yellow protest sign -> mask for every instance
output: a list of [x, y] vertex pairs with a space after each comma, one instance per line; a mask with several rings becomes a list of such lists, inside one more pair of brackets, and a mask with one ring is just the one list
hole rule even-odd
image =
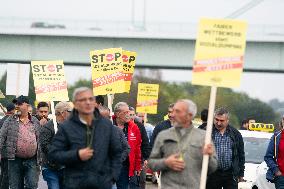
[[5, 97], [1, 90], [0, 91], [0, 98], [5, 98]]
[[67, 83], [65, 77], [64, 69], [64, 65], [62, 60], [56, 60], [54, 61], [32, 61], [31, 64], [32, 70], [35, 89], [36, 97], [37, 101], [67, 101], [69, 100], [67, 88]]
[[153, 84], [139, 83], [138, 86], [137, 102], [136, 111], [142, 113], [156, 114], [157, 112], [158, 101], [159, 85], [157, 84]]
[[254, 131], [270, 132], [273, 132], [274, 130], [274, 126], [273, 124], [257, 123], [250, 123], [249, 126], [249, 130]]
[[125, 88], [123, 68], [122, 59], [122, 49], [120, 48], [111, 48], [109, 49], [90, 51], [90, 55], [92, 70], [92, 74], [93, 92], [95, 96], [100, 95], [112, 94], [125, 92]]
[[169, 119], [168, 114], [164, 116], [164, 120], [168, 120]]
[[123, 59], [123, 70], [124, 74], [125, 88], [125, 92], [128, 93], [130, 92], [131, 83], [134, 71], [136, 60], [137, 54], [138, 53], [134, 52], [123, 50], [122, 61]]
[[195, 49], [195, 55], [193, 69], [192, 83], [198, 85], [204, 85], [220, 87], [236, 87], [240, 85], [240, 79], [243, 68], [243, 64], [244, 54], [246, 43], [246, 37], [247, 23], [240, 21], [224, 19], [201, 19], [199, 26]]

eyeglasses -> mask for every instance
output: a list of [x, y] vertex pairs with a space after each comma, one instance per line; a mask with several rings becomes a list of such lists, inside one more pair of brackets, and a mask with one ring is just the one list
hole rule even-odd
[[135, 116], [135, 114], [128, 114], [131, 116]]
[[92, 102], [96, 99], [94, 97], [91, 97], [87, 98], [78, 99], [75, 101], [82, 102], [87, 102], [88, 101]]
[[65, 110], [64, 111], [57, 113], [59, 114], [57, 115], [62, 114], [65, 112], [71, 113], [73, 111], [71, 110]]

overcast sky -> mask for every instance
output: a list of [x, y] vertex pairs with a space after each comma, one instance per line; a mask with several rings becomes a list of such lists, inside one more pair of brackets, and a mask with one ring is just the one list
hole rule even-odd
[[[197, 23], [201, 17], [217, 17], [222, 18], [227, 16], [252, 1], [253, 0], [169, 0], [123, 0], [119, 1], [115, 0], [60, 0], [10, 0], [1, 2], [0, 11], [0, 17], [52, 18], [65, 19], [79, 19], [102, 20], [131, 21], [132, 16], [132, 6], [134, 1], [135, 18], [138, 20], [143, 17], [143, 7], [146, 1], [146, 20], [150, 22], [156, 21], [163, 22], [190, 22]], [[277, 25], [284, 24], [283, 14], [284, 0], [255, 0], [254, 6], [243, 14], [236, 18], [247, 20], [250, 24], [275, 24]]]
[[[0, 11], [0, 18], [15, 20], [22, 18], [33, 18], [38, 20], [43, 19], [89, 20], [129, 21], [132, 19], [132, 7], [134, 7], [135, 13], [134, 17], [136, 21], [142, 20], [143, 16], [143, 8], [146, 1], [146, 15], [145, 17], [147, 22], [172, 22], [176, 23], [183, 22], [197, 23], [201, 17], [223, 18], [228, 16], [253, 0], [160, 0], [123, 0], [119, 1], [115, 0], [48, 0], [10, 0], [1, 2]], [[247, 92], [251, 97], [255, 97], [265, 101], [276, 98], [284, 102], [284, 90], [280, 87], [284, 82], [284, 74], [245, 73], [242, 78], [241, 87], [235, 90]], [[244, 20], [250, 24], [273, 25], [284, 25], [284, 0], [255, 0], [255, 6], [236, 18]], [[168, 71], [163, 72], [164, 79], [170, 81], [191, 81], [191, 72], [187, 71]], [[90, 78], [90, 72], [79, 71], [75, 72], [79, 74], [77, 78], [69, 74], [72, 68], [66, 68], [68, 83], [72, 83], [80, 77], [85, 78]], [[4, 65], [0, 65], [0, 75], [5, 71]], [[85, 67], [79, 69], [85, 70]]]

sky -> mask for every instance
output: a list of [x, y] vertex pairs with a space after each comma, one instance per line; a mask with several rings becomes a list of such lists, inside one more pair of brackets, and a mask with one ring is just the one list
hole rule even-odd
[[[115, 0], [84, 0], [80, 1], [76, 0], [24, 0], [10, 0], [1, 2], [0, 11], [0, 22], [3, 18], [11, 21], [26, 18], [31, 18], [36, 20], [47, 19], [80, 20], [95, 20], [119, 22], [122, 21], [132, 21], [130, 20], [141, 21], [144, 17], [147, 22], [176, 23], [197, 23], [201, 17], [222, 18], [227, 17], [240, 8], [253, 1], [251, 0], [197, 0], [151, 0], [123, 0], [119, 1]], [[280, 101], [284, 101], [284, 90], [280, 87], [284, 80], [284, 74], [252, 73], [244, 73], [242, 77], [241, 86], [234, 90], [248, 93], [251, 97], [258, 98], [266, 102], [277, 97]], [[244, 20], [251, 24], [284, 26], [284, 0], [255, 0], [253, 6], [245, 12], [235, 18]], [[191, 72], [179, 70], [163, 70], [163, 79], [169, 81], [191, 81]], [[72, 83], [79, 78], [91, 78], [90, 73], [86, 71], [86, 67], [76, 68], [78, 75], [75, 77], [69, 74], [75, 67], [66, 67], [66, 74], [68, 82]], [[0, 65], [0, 76], [5, 70], [5, 64]]]
[[[146, 21], [153, 22], [188, 22], [197, 23], [201, 17], [216, 17], [223, 18], [228, 16], [240, 8], [252, 1], [253, 0], [197, 0], [151, 0], [123, 0], [119, 1], [115, 0], [85, 0], [81, 1], [77, 0], [24, 0], [9, 0], [1, 3], [0, 10], [0, 17], [4, 17], [13, 19], [20, 18], [31, 18], [70, 19], [81, 20], [79, 19], [94, 20], [129, 21], [132, 19], [132, 10], [136, 11], [134, 15], [135, 20], [141, 20], [143, 17], [143, 12], [145, 12]], [[283, 15], [284, 0], [254, 0], [254, 4], [255, 6], [236, 18], [245, 20], [252, 24], [274, 24], [279, 25], [284, 24]]]

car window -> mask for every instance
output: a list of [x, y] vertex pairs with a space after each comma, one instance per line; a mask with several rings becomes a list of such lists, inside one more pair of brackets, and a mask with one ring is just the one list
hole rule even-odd
[[264, 156], [266, 152], [267, 147], [269, 142], [269, 139], [267, 138], [260, 138], [248, 137], [244, 137], [243, 140], [244, 140], [244, 144], [245, 158], [246, 163], [260, 163], [264, 161]]

